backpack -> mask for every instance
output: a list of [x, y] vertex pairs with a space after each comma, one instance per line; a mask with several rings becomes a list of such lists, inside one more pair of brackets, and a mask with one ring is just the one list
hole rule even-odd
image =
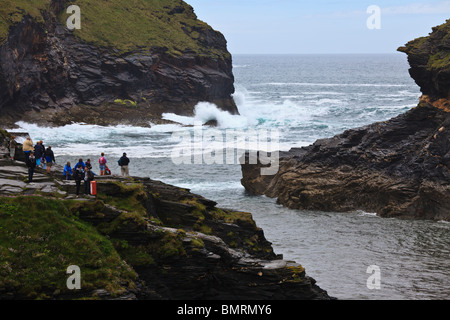
[[107, 166], [105, 170], [105, 175], [111, 175], [111, 172], [109, 168]]
[[106, 163], [106, 159], [103, 157], [102, 156], [99, 160], [100, 165], [105, 165]]

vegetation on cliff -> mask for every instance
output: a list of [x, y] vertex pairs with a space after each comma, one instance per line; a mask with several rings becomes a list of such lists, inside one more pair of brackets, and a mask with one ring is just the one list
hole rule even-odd
[[[316, 286], [314, 279], [306, 276], [304, 268], [295, 262], [285, 261], [273, 252], [272, 247], [249, 213], [217, 208], [215, 202], [191, 193], [187, 190], [149, 179], [132, 177], [122, 178], [111, 176], [97, 177], [97, 196], [75, 196], [74, 182], [62, 180], [56, 172], [49, 176], [38, 168], [32, 183], [26, 183], [27, 169], [23, 163], [2, 159], [8, 139], [6, 131], [0, 131], [0, 299], [265, 299], [330, 299], [325, 291]], [[67, 288], [67, 267], [77, 265], [81, 272], [81, 290]], [[63, 170], [56, 165], [55, 172]]]
[[[82, 29], [74, 31], [75, 35], [86, 42], [102, 47], [114, 48], [120, 52], [129, 52], [137, 50], [166, 49], [168, 53], [175, 56], [187, 52], [191, 52], [198, 55], [213, 56], [220, 58], [225, 56], [229, 59], [229, 53], [221, 47], [215, 47], [217, 43], [208, 41], [207, 37], [208, 33], [213, 31], [209, 25], [197, 19], [192, 7], [181, 0], [115, 0], [103, 1], [81, 0], [69, 0], [64, 2], [64, 10], [60, 12], [58, 18], [61, 23], [65, 24], [70, 14], [67, 14], [65, 8], [72, 4], [80, 7], [81, 13]], [[5, 41], [10, 26], [18, 23], [26, 15], [30, 15], [36, 22], [45, 23], [45, 13], [53, 12], [52, 7], [55, 0], [42, 0], [22, 1], [4, 0], [0, 9], [0, 44]]]
[[450, 70], [450, 20], [443, 24], [432, 28], [432, 32], [427, 36], [418, 38], [409, 42], [404, 46], [398, 48], [398, 51], [406, 53], [411, 67], [410, 71], [410, 75], [420, 87], [424, 95], [430, 96], [434, 100], [450, 98], [450, 82], [448, 81]]
[[125, 262], [117, 252], [112, 243], [106, 236], [99, 233], [94, 227], [83, 221], [73, 214], [70, 209], [75, 203], [71, 201], [64, 201], [36, 196], [32, 197], [0, 197], [0, 296], [4, 299], [12, 298], [33, 299], [45, 299], [65, 296], [71, 292], [66, 285], [67, 276], [66, 271], [70, 265], [78, 265], [82, 271], [82, 283], [83, 293], [78, 295], [71, 293], [76, 297], [81, 297], [99, 288], [105, 289], [114, 296], [118, 296], [124, 292], [126, 287], [135, 287], [134, 281], [137, 276], [133, 269]]

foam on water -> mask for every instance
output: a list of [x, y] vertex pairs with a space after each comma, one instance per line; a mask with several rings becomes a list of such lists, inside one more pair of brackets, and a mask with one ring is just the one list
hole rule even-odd
[[[143, 176], [190, 189], [194, 192], [218, 202], [218, 206], [251, 212], [258, 226], [262, 228], [276, 252], [305, 266], [308, 274], [333, 296], [344, 299], [413, 299], [419, 297], [449, 299], [449, 223], [382, 219], [369, 212], [335, 213], [309, 212], [287, 209], [277, 204], [275, 199], [248, 195], [240, 183], [242, 175], [239, 163], [217, 165], [175, 164], [171, 155], [177, 151], [190, 149], [192, 157], [218, 151], [225, 152], [230, 149], [219, 140], [207, 138], [203, 140], [201, 133], [211, 133], [218, 129], [219, 137], [230, 129], [243, 138], [255, 132], [276, 129], [280, 134], [280, 151], [307, 145], [318, 139], [334, 136], [348, 129], [390, 119], [417, 105], [420, 90], [408, 74], [408, 65], [405, 56], [383, 55], [373, 56], [234, 56], [236, 91], [233, 97], [241, 115], [231, 115], [209, 103], [199, 103], [193, 117], [165, 113], [164, 118], [178, 123], [159, 125], [151, 124], [151, 128], [140, 128], [125, 126], [102, 127], [79, 123], [57, 128], [45, 128], [21, 122], [18, 131], [28, 131], [34, 141], [42, 139], [47, 146], [52, 145], [59, 163], [75, 159], [80, 155], [93, 157], [102, 152], [107, 153], [113, 172], [121, 172], [113, 158], [127, 152], [132, 160], [131, 175]], [[366, 291], [367, 265], [378, 264], [382, 269], [382, 290]], [[219, 128], [200, 128], [193, 126], [197, 121], [202, 123], [213, 119], [218, 121]], [[239, 148], [260, 149], [262, 145], [252, 142]], [[339, 270], [340, 278], [336, 282], [336, 270]], [[183, 135], [189, 139], [178, 139]]]
[[162, 115], [163, 119], [174, 121], [180, 123], [184, 125], [194, 125], [199, 123], [203, 124], [211, 120], [217, 120], [217, 128], [244, 128], [249, 126], [255, 123], [250, 121], [253, 119], [243, 116], [237, 115], [233, 115], [226, 111], [220, 109], [215, 105], [211, 103], [205, 102], [199, 102], [195, 108], [193, 117], [182, 116], [171, 113], [165, 113]]

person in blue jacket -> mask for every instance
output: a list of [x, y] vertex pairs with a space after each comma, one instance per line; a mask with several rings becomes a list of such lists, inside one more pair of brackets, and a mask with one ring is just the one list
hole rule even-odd
[[71, 167], [71, 163], [69, 162], [67, 162], [66, 166], [64, 168], [63, 174], [66, 179], [67, 180], [71, 180], [73, 175], [73, 172]]
[[84, 170], [86, 165], [84, 164], [86, 163], [84, 163], [82, 158], [79, 158], [78, 163], [74, 166], [74, 170], [75, 169], [80, 166], [84, 172]]

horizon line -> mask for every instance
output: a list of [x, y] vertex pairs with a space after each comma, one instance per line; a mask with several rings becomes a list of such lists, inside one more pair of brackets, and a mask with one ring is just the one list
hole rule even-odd
[[233, 55], [376, 55], [397, 54], [405, 54], [402, 52], [397, 51], [395, 52], [366, 53], [362, 52], [363, 53], [338, 53], [340, 52], [334, 53], [230, 53]]

